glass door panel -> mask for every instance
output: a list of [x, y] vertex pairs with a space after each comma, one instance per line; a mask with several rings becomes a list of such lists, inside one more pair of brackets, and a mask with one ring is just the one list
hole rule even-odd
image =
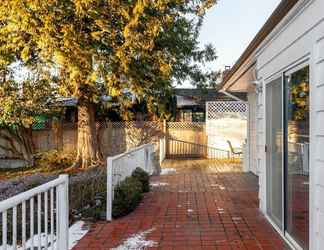
[[267, 207], [267, 213], [275, 224], [281, 229], [283, 225], [283, 184], [283, 131], [282, 124], [283, 112], [283, 105], [282, 100], [283, 96], [282, 91], [282, 78], [279, 78], [268, 84], [266, 90], [266, 99], [267, 130], [266, 128], [267, 133], [266, 137], [267, 141]]
[[292, 73], [285, 74], [286, 95], [285, 116], [285, 162], [286, 160], [285, 169], [286, 175], [285, 179], [286, 185], [285, 187], [286, 193], [285, 229], [291, 238], [304, 249], [308, 249], [309, 245], [309, 158], [309, 67], [305, 67]]

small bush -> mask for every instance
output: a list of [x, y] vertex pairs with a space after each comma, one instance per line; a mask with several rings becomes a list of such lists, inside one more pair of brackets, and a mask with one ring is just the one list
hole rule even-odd
[[96, 221], [105, 218], [106, 208], [106, 180], [107, 180], [105, 168], [101, 168], [97, 167], [77, 174], [73, 176], [71, 176], [70, 181], [69, 189], [70, 193], [70, 211], [72, 220], [76, 220], [83, 219]]
[[75, 159], [75, 152], [73, 151], [53, 150], [48, 151], [40, 153], [35, 156], [35, 166], [40, 167], [46, 169], [50, 169], [54, 168], [58, 169], [70, 167], [73, 163]]
[[128, 177], [123, 181], [115, 188], [114, 193], [114, 197], [112, 209], [112, 215], [115, 219], [116, 218], [127, 215], [128, 214], [134, 210], [140, 202], [143, 196], [142, 193], [142, 184], [140, 181], [133, 177]]
[[132, 178], [133, 177], [140, 181], [142, 185], [142, 192], [148, 192], [150, 191], [149, 176], [147, 172], [146, 172], [142, 169], [138, 167], [139, 168], [136, 168], [132, 174]]

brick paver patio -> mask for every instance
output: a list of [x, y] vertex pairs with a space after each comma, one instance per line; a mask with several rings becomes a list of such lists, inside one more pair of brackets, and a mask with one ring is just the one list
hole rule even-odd
[[95, 250], [116, 248], [133, 235], [143, 232], [148, 231], [145, 239], [156, 243], [149, 249], [216, 249], [220, 250], [235, 249], [247, 249], [252, 250], [256, 249], [273, 250], [289, 249], [258, 210], [258, 178], [251, 174], [242, 173], [239, 165], [218, 163], [214, 161], [194, 160], [168, 161], [164, 164], [164, 168], [174, 168], [176, 172], [171, 171], [167, 174], [152, 178], [153, 187], [151, 192], [147, 194], [139, 207], [131, 214], [121, 219], [115, 220], [111, 223], [102, 222], [94, 225], [90, 231], [78, 244], [73, 250]]

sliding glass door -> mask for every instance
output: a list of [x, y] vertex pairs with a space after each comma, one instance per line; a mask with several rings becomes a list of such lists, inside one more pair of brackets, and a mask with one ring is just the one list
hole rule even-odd
[[309, 104], [309, 66], [300, 66], [292, 70], [285, 72], [282, 77], [266, 84], [266, 145], [267, 203], [267, 213], [271, 220], [290, 242], [302, 249], [308, 250], [309, 246], [309, 137], [310, 133], [309, 128], [310, 123]]
[[285, 228], [286, 232], [298, 245], [304, 249], [308, 249], [309, 245], [309, 124], [309, 66], [285, 73], [285, 100], [285, 153], [285, 202], [286, 206], [285, 217]]
[[266, 91], [266, 108], [267, 122], [266, 126], [267, 136], [267, 203], [267, 212], [272, 221], [282, 230], [283, 222], [283, 151], [283, 133], [282, 122], [283, 118], [282, 89], [282, 79], [281, 77], [267, 84]]

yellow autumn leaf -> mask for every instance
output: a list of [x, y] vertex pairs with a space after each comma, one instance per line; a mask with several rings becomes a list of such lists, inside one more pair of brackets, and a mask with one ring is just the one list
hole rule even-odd
[[21, 53], [21, 57], [24, 62], [28, 61], [30, 54], [30, 48], [27, 46], [25, 46]]

